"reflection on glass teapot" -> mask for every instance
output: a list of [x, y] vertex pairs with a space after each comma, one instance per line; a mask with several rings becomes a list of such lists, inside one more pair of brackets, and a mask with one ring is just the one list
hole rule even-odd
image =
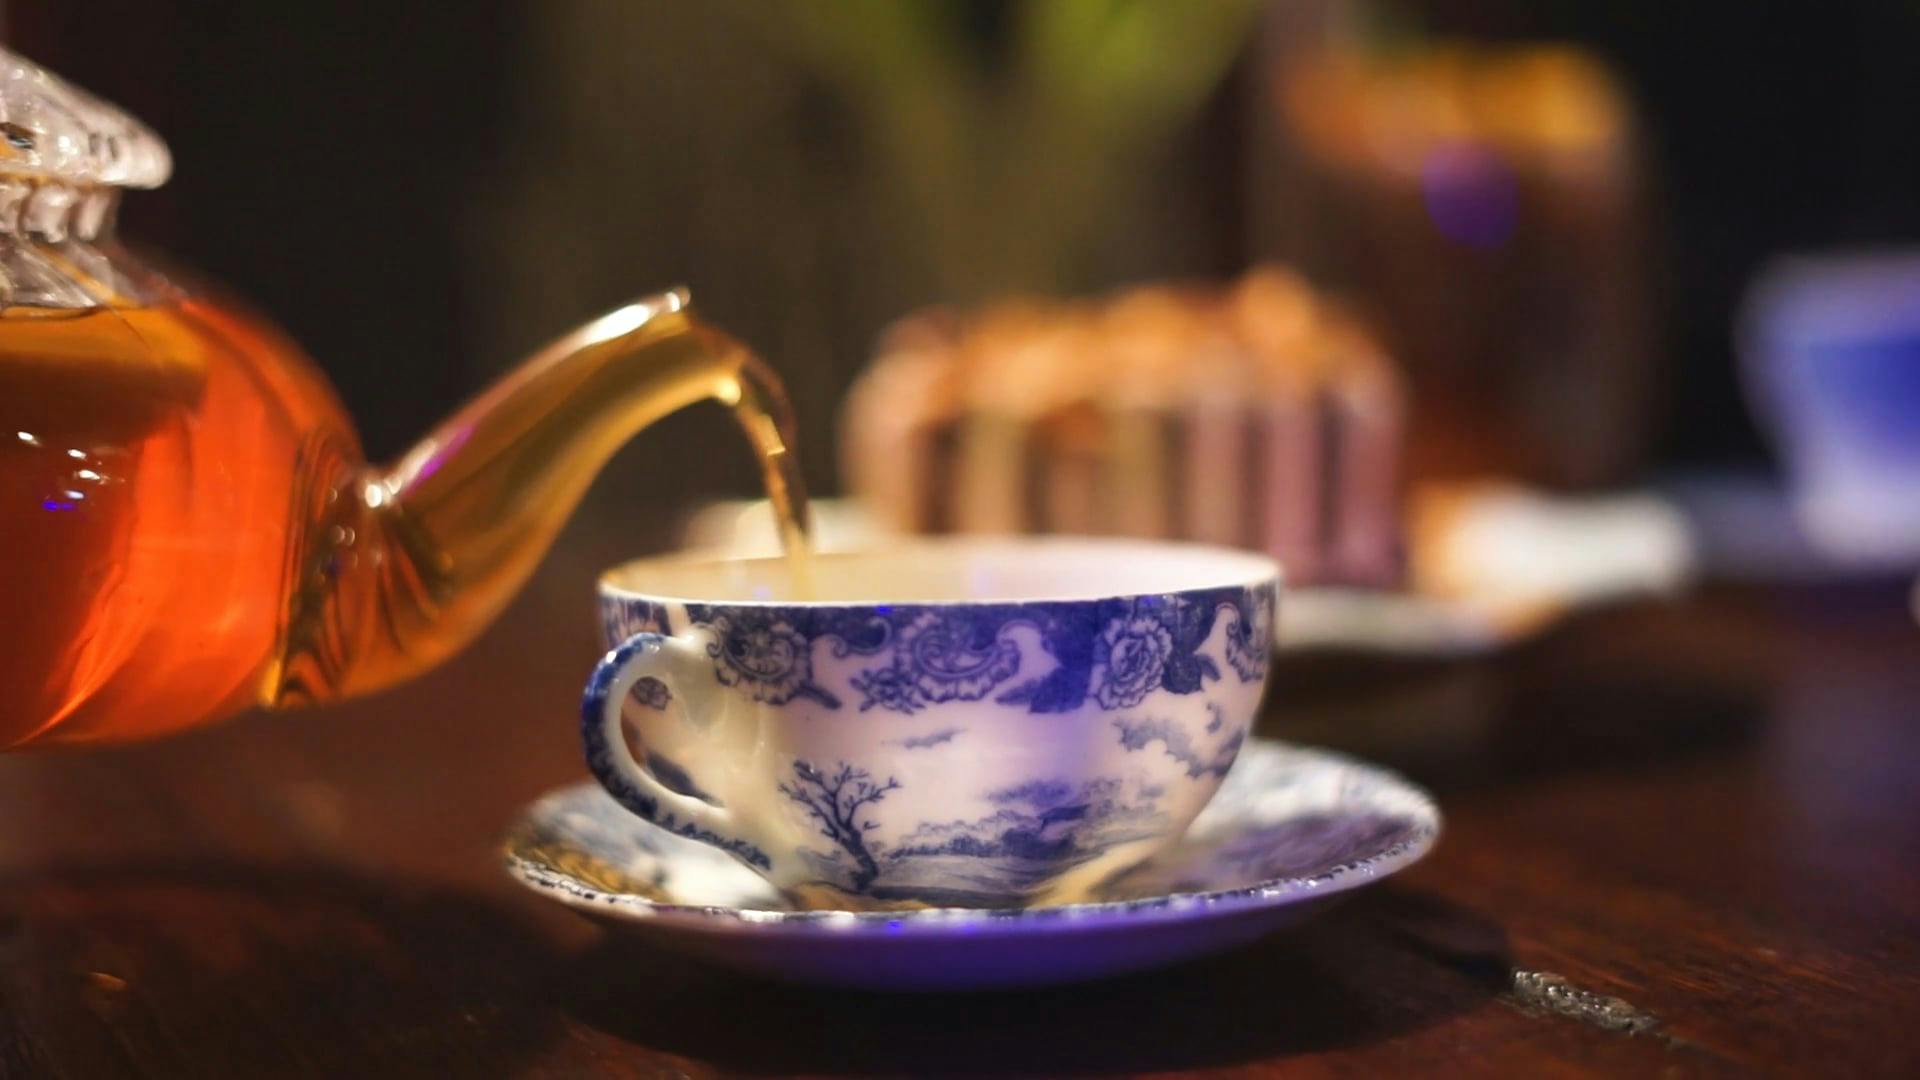
[[735, 407], [775, 481], [775, 493], [795, 495], [784, 401], [750, 351], [691, 317], [684, 292], [672, 292], [619, 309], [561, 338], [440, 426], [391, 468], [368, 467], [333, 392], [297, 347], [246, 308], [139, 260], [117, 242], [112, 221], [119, 188], [158, 186], [171, 170], [167, 149], [148, 128], [16, 55], [0, 50], [0, 628], [0, 747], [123, 740], [170, 732], [243, 709], [330, 699], [388, 686], [440, 662], [478, 634], [524, 581], [601, 464], [638, 429], [682, 405], [713, 398]]

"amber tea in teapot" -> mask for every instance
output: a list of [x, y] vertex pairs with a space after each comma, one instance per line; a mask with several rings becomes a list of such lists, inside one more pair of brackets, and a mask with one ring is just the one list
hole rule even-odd
[[[66, 727], [63, 736], [135, 735], [249, 703], [257, 667], [277, 636], [281, 604], [261, 601], [279, 590], [295, 522], [289, 514], [297, 479], [351, 453], [355, 442], [335, 402], [306, 371], [275, 366], [279, 379], [264, 379], [261, 367], [280, 352], [273, 340], [231, 313], [184, 301], [178, 305], [70, 310], [15, 305], [0, 315], [0, 513], [0, 580], [16, 632], [0, 656], [1, 743], [39, 735], [19, 727], [23, 718]], [[305, 469], [285, 467], [301, 455], [311, 460]]]
[[164, 145], [142, 125], [3, 49], [0, 56], [0, 356], [0, 627], [0, 746], [128, 740], [192, 726], [255, 704], [277, 706], [377, 690], [428, 668], [473, 639], [513, 596], [605, 460], [640, 428], [685, 404], [715, 399], [733, 408], [760, 457], [794, 557], [804, 561], [805, 504], [779, 384], [746, 348], [692, 316], [685, 292], [671, 292], [621, 308], [561, 338], [457, 413], [390, 468], [364, 464], [350, 423], [322, 377], [292, 342], [238, 304], [147, 266], [116, 242], [112, 214], [120, 188], [156, 186], [170, 169]]

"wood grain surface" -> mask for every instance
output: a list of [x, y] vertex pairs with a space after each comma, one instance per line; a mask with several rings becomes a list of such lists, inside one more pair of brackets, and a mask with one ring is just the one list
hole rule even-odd
[[380, 698], [319, 712], [253, 716], [171, 741], [124, 749], [0, 758], [0, 1077], [944, 1075], [1914, 1075], [1920, 1064], [1920, 637], [1897, 589], [1726, 592], [1589, 614], [1510, 654], [1461, 665], [1302, 657], [1280, 666], [1261, 732], [1365, 753], [1433, 787], [1449, 820], [1430, 860], [1314, 922], [1235, 953], [1155, 973], [1056, 991], [942, 996], [860, 994], [755, 983], [601, 931], [511, 884], [499, 871], [496, 839], [524, 801], [581, 775], [572, 700], [595, 655], [587, 569], [609, 552], [575, 536], [498, 628], [441, 672]]

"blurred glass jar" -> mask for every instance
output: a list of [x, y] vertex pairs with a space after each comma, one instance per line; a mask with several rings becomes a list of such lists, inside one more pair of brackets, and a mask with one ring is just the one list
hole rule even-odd
[[[1262, 56], [1262, 110], [1272, 132], [1255, 155], [1252, 214], [1259, 253], [1283, 258], [1361, 302], [1406, 370], [1412, 392], [1408, 468], [1412, 480], [1504, 475], [1563, 490], [1606, 485], [1628, 478], [1643, 458], [1654, 416], [1651, 387], [1654, 356], [1642, 163], [1625, 94], [1603, 63], [1589, 53], [1567, 47], [1422, 44], [1373, 49], [1335, 32], [1342, 3], [1279, 8]], [[1301, 26], [1305, 13], [1318, 13], [1323, 26]]]

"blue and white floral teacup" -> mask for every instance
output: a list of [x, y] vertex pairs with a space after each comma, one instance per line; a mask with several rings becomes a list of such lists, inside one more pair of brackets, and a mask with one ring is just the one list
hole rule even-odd
[[977, 540], [911, 543], [883, 551], [815, 557], [813, 599], [795, 600], [784, 560], [668, 557], [629, 563], [602, 576], [599, 607], [610, 648], [585, 690], [582, 728], [591, 770], [617, 801], [655, 825], [724, 849], [807, 907], [1016, 906], [1071, 902], [1179, 836], [1214, 793], [1247, 735], [1267, 676], [1280, 570], [1262, 555], [1185, 544], [1081, 539]]

